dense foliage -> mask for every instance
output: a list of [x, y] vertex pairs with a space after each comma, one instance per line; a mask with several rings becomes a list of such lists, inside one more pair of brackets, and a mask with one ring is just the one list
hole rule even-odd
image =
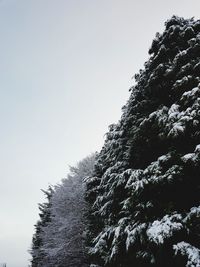
[[157, 34], [149, 51], [150, 57], [145, 66], [135, 78], [137, 83], [131, 90], [130, 98], [123, 109], [123, 113], [119, 122], [111, 126], [95, 167], [95, 174], [87, 183], [87, 199], [91, 205], [90, 228], [91, 261], [95, 264], [107, 267], [157, 266], [161, 267], [200, 266], [200, 157], [200, 22], [192, 19], [186, 20], [175, 16], [165, 23], [165, 29], [163, 34]]
[[40, 211], [40, 218], [35, 227], [35, 232], [33, 239], [31, 252], [32, 256], [32, 267], [67, 267], [88, 267], [86, 248], [86, 228], [87, 222], [86, 218], [88, 207], [87, 209], [87, 204], [84, 199], [85, 189], [85, 184], [84, 180], [87, 180], [87, 177], [91, 176], [93, 172], [94, 160], [97, 154], [93, 154], [87, 157], [78, 163], [76, 167], [70, 167], [70, 173], [66, 179], [63, 179], [61, 183], [46, 191], [44, 191], [47, 197], [47, 202], [39, 205]]
[[170, 267], [200, 267], [200, 93], [200, 20], [185, 19], [174, 16], [166, 22], [163, 34], [157, 33], [149, 51], [150, 57], [143, 69], [135, 76], [136, 84], [131, 89], [130, 98], [122, 110], [122, 116], [118, 123], [110, 126], [103, 148], [98, 156], [94, 155], [85, 159], [72, 169], [67, 179], [63, 180], [61, 184], [45, 192], [48, 199], [47, 203], [40, 205], [40, 219], [36, 226], [36, 231], [33, 238], [32, 252], [32, 267], [88, 267], [90, 262], [90, 267]]
[[35, 232], [32, 239], [32, 246], [30, 252], [32, 257], [31, 262], [31, 266], [34, 267], [42, 267], [43, 265], [43, 260], [45, 255], [43, 249], [44, 241], [42, 237], [42, 234], [43, 230], [48, 224], [51, 220], [50, 209], [51, 209], [52, 201], [53, 189], [50, 185], [47, 191], [43, 190], [42, 190], [46, 197], [47, 201], [47, 202], [40, 204], [39, 203], [39, 208], [40, 212], [39, 215], [40, 219], [38, 221], [35, 226]]

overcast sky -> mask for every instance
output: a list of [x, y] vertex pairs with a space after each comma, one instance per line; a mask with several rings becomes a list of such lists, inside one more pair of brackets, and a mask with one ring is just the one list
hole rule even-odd
[[101, 148], [108, 125], [117, 121], [121, 114], [121, 108], [125, 103], [129, 95], [128, 90], [133, 82], [132, 77], [143, 65], [148, 58], [148, 49], [157, 31], [163, 31], [164, 21], [174, 14], [181, 16], [200, 18], [200, 0], [194, 0], [150, 0], [1, 0], [0, 7], [0, 146], [0, 262], [7, 262], [7, 267], [28, 267], [30, 257], [27, 251], [30, 247], [32, 235], [34, 231], [34, 224], [38, 218], [38, 212], [37, 203], [44, 200], [40, 188], [46, 189], [48, 185], [58, 183], [62, 177], [66, 177], [69, 165], [73, 165], [88, 154]]

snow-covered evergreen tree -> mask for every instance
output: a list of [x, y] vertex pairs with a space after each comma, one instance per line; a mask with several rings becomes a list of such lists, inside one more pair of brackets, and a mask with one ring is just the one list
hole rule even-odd
[[44, 267], [43, 262], [45, 255], [43, 249], [44, 242], [43, 241], [43, 228], [47, 226], [51, 219], [51, 211], [50, 213], [51, 205], [52, 201], [53, 189], [50, 185], [47, 190], [42, 190], [46, 197], [47, 201], [47, 202], [40, 204], [39, 203], [39, 208], [40, 212], [39, 215], [40, 219], [38, 221], [35, 226], [35, 232], [32, 239], [32, 244], [31, 248], [30, 253], [32, 257], [31, 264], [32, 267]]
[[185, 19], [174, 16], [165, 23], [165, 30], [162, 35], [157, 33], [149, 51], [150, 57], [142, 71], [135, 76], [136, 84], [131, 90], [130, 98], [125, 106], [120, 121], [115, 125], [111, 125], [104, 145], [98, 157], [93, 178], [89, 179], [87, 185], [87, 199], [91, 206], [90, 225], [90, 253], [92, 263], [108, 267], [145, 267], [149, 266], [166, 267], [200, 266], [200, 20]]
[[[32, 264], [33, 267], [88, 267], [86, 248], [86, 230], [87, 221], [86, 223], [87, 204], [84, 199], [85, 197], [85, 180], [92, 175], [93, 171], [96, 154], [92, 154], [78, 163], [76, 167], [70, 167], [70, 173], [66, 179], [63, 179], [61, 183], [55, 186], [52, 196], [50, 200], [50, 205], [48, 209], [49, 213], [49, 222], [39, 227], [39, 235], [37, 234], [38, 224], [36, 226], [36, 232], [33, 243], [35, 243], [35, 236], [39, 237], [40, 244], [41, 260], [40, 266], [37, 261], [35, 265]], [[32, 255], [35, 255], [35, 246], [34, 244], [32, 251]]]

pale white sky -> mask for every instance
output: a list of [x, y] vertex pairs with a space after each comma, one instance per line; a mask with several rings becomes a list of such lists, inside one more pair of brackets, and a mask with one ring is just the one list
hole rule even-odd
[[108, 125], [115, 122], [120, 118], [121, 108], [125, 103], [129, 95], [128, 89], [134, 81], [130, 79], [143, 65], [144, 61], [148, 59], [147, 51], [157, 31], [162, 31], [164, 22], [174, 14], [181, 16], [200, 18], [200, 0], [170, 0], [166, 1], [158, 0], [11, 0], [0, 0], [0, 7], [0, 161], [0, 262], [7, 262], [7, 267], [27, 267], [29, 255], [27, 251], [30, 247], [34, 224], [38, 218], [38, 212], [37, 203], [43, 201], [43, 196], [39, 189], [46, 189], [49, 183], [54, 184], [67, 175], [68, 165], [74, 164], [88, 154], [101, 148]]

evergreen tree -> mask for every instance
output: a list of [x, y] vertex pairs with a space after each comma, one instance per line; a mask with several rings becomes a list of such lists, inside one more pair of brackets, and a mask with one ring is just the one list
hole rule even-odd
[[122, 117], [116, 125], [111, 125], [104, 145], [96, 161], [94, 176], [87, 182], [87, 199], [91, 206], [90, 227], [90, 253], [92, 262], [101, 266], [110, 267], [145, 267], [149, 266], [166, 267], [200, 266], [200, 157], [200, 20], [185, 19], [174, 16], [166, 22], [163, 34], [157, 34], [149, 51], [151, 57], [145, 64], [144, 70], [140, 70], [139, 74], [135, 75], [136, 85], [132, 88], [130, 97], [123, 109]]
[[88, 209], [87, 204], [84, 199], [85, 197], [85, 180], [92, 175], [93, 171], [96, 154], [92, 154], [78, 163], [76, 167], [70, 167], [70, 173], [67, 178], [62, 180], [62, 182], [53, 188], [53, 193], [47, 205], [47, 203], [40, 205], [40, 211], [42, 207], [42, 212], [41, 216], [46, 218], [45, 223], [42, 220], [37, 223], [36, 228], [36, 232], [33, 238], [32, 258], [32, 267], [88, 267], [87, 253], [85, 240], [86, 232], [86, 225], [87, 223], [85, 215]]
[[51, 219], [50, 209], [51, 207], [51, 201], [53, 193], [53, 190], [51, 186], [49, 186], [47, 190], [42, 190], [46, 197], [47, 200], [48, 201], [42, 204], [39, 204], [39, 208], [40, 212], [39, 215], [40, 219], [38, 221], [35, 226], [35, 232], [32, 239], [32, 246], [30, 251], [31, 257], [32, 255], [31, 266], [34, 267], [44, 267], [43, 262], [45, 255], [43, 249], [43, 228], [47, 226]]

